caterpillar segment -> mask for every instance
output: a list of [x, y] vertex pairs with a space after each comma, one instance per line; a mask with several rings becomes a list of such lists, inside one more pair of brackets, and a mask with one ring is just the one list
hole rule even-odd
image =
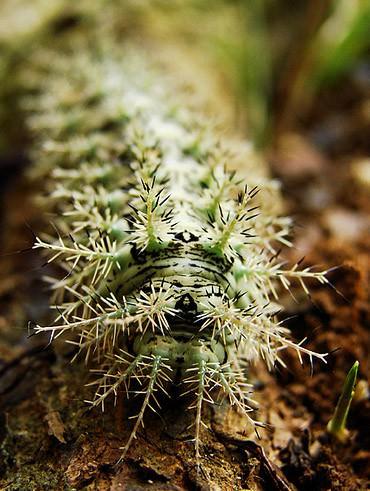
[[[62, 55], [45, 50], [31, 61], [24, 75], [32, 89], [23, 102], [34, 139], [31, 178], [38, 182], [44, 191], [39, 201], [44, 210], [52, 214], [52, 226], [48, 234], [37, 237], [33, 248], [42, 250], [64, 273], [48, 279], [55, 317], [51, 325], [36, 325], [35, 332], [49, 334], [51, 339], [62, 337], [76, 347], [74, 359], [83, 359], [91, 369], [93, 396], [90, 403], [105, 410], [109, 399], [115, 401], [120, 391], [141, 397], [141, 407], [135, 418], [131, 435], [122, 450], [123, 459], [137, 435], [147, 410], [160, 411], [160, 401], [170, 394], [172, 385], [178, 386], [184, 401], [194, 413], [194, 436], [196, 460], [201, 460], [202, 407], [225, 398], [254, 425], [258, 424], [252, 414], [255, 408], [245, 367], [262, 358], [270, 369], [284, 362], [280, 353], [287, 348], [295, 350], [300, 358], [305, 355], [325, 361], [326, 354], [318, 354], [291, 339], [289, 331], [277, 318], [279, 290], [290, 288], [292, 281], [299, 282], [307, 292], [306, 279], [327, 283], [325, 272], [287, 267], [278, 257], [277, 251], [283, 245], [290, 246], [291, 221], [276, 214], [274, 182], [263, 176], [247, 145], [223, 139], [202, 115], [187, 107], [175, 83], [129, 49], [117, 52], [112, 45], [91, 53], [86, 45]], [[245, 180], [233, 169], [236, 161], [243, 161]]]

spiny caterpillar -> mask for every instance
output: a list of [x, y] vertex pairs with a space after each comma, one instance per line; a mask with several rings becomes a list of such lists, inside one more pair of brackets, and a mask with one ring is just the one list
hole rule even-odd
[[[278, 244], [289, 245], [290, 220], [274, 215], [274, 183], [265, 178], [246, 147], [226, 140], [221, 145], [209, 124], [194, 111], [178, 104], [176, 94], [170, 95], [171, 81], [147, 68], [140, 58], [126, 52], [124, 56], [110, 48], [91, 51], [85, 47], [62, 54], [44, 51], [34, 58], [25, 78], [33, 90], [23, 105], [29, 112], [28, 121], [35, 135], [33, 176], [41, 180], [45, 189], [44, 206], [53, 212], [54, 231], [50, 236], [36, 239], [34, 248], [48, 251], [49, 259], [67, 272], [63, 278], [48, 278], [53, 292], [52, 303], [57, 315], [51, 325], [34, 327], [37, 333], [50, 333], [50, 340], [62, 336], [76, 347], [76, 358], [83, 357], [96, 378], [89, 384], [95, 388], [91, 404], [104, 410], [108, 397], [116, 401], [119, 391], [142, 394], [141, 408], [122, 454], [124, 458], [143, 421], [147, 409], [159, 410], [161, 395], [168, 396], [175, 385], [194, 412], [194, 440], [197, 463], [201, 454], [200, 440], [203, 406], [225, 398], [255, 425], [250, 413], [255, 408], [244, 366], [262, 358], [270, 370], [278, 363], [285, 365], [279, 353], [290, 347], [300, 356], [317, 357], [324, 361], [326, 354], [318, 354], [291, 340], [289, 330], [276, 319], [279, 286], [289, 290], [291, 280], [299, 281], [307, 293], [305, 280], [312, 277], [326, 284], [325, 273], [294, 267], [287, 270], [278, 258]], [[243, 161], [246, 182], [230, 170], [236, 161]]]

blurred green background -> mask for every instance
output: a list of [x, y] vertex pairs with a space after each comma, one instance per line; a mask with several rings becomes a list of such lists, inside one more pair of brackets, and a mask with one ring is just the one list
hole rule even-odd
[[6, 45], [11, 46], [12, 57], [3, 55], [0, 62], [1, 100], [10, 101], [12, 89], [12, 77], [1, 77], [9, 68], [9, 60], [28, 46], [33, 30], [41, 32], [54, 16], [72, 16], [71, 12], [82, 12], [86, 22], [95, 17], [104, 16], [106, 11], [115, 12], [113, 20], [124, 32], [124, 36], [139, 40], [148, 36], [161, 42], [162, 46], [181, 45], [189, 54], [181, 61], [186, 66], [190, 59], [196, 57], [212, 65], [232, 100], [236, 126], [253, 141], [256, 147], [264, 150], [278, 141], [281, 134], [300, 125], [319, 101], [322, 90], [335, 89], [356, 71], [369, 86], [370, 72], [369, 50], [370, 46], [370, 0], [236, 0], [82, 0], [77, 3], [70, 0], [34, 0], [26, 3], [22, 0], [2, 0], [0, 7], [0, 55]]

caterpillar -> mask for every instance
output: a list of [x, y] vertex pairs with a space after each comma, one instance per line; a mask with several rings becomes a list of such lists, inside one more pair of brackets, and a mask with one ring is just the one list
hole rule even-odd
[[[91, 369], [92, 406], [100, 406], [104, 412], [108, 400], [116, 400], [119, 393], [140, 393], [140, 409], [121, 454], [123, 460], [144, 421], [147, 410], [158, 411], [165, 397], [179, 397], [194, 414], [194, 439], [196, 462], [201, 460], [202, 409], [225, 398], [254, 425], [259, 425], [252, 414], [256, 408], [245, 367], [262, 358], [269, 369], [284, 363], [280, 352], [288, 348], [295, 350], [302, 361], [302, 354], [325, 361], [326, 354], [316, 353], [293, 341], [288, 330], [277, 318], [279, 289], [289, 290], [292, 281], [298, 281], [308, 293], [305, 281], [312, 278], [327, 284], [326, 273], [286, 266], [279, 258], [280, 245], [290, 246], [291, 219], [278, 216], [275, 210], [276, 184], [264, 176], [248, 145], [220, 137], [211, 124], [192, 107], [185, 104], [171, 80], [130, 49], [118, 50], [109, 44], [93, 50], [82, 43], [78, 49], [54, 52], [45, 49], [32, 57], [24, 77], [30, 91], [23, 103], [34, 139], [32, 154], [31, 178], [43, 186], [42, 207], [54, 216], [52, 232], [37, 237], [33, 248], [45, 251], [49, 260], [66, 273], [46, 278], [51, 288], [51, 308], [56, 312], [51, 324], [34, 326], [35, 333], [48, 333], [51, 341], [60, 337], [75, 347], [74, 360], [82, 358]], [[239, 174], [235, 169], [241, 161], [244, 168]]]

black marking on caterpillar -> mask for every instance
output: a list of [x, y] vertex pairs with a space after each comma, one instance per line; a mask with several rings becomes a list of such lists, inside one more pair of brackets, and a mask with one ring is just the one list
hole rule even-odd
[[[168, 97], [169, 81], [146, 69], [134, 58], [127, 56], [123, 61], [111, 48], [99, 57], [77, 48], [66, 56], [45, 53], [32, 70], [32, 80], [37, 80], [38, 93], [29, 98], [27, 108], [33, 107], [29, 120], [36, 139], [34, 177], [44, 181], [48, 194], [44, 201], [46, 208], [58, 212], [57, 231], [45, 239], [37, 238], [34, 247], [46, 250], [50, 258], [68, 272], [64, 277], [51, 279], [56, 315], [54, 323], [48, 326], [36, 325], [36, 332], [50, 332], [50, 340], [62, 336], [77, 347], [77, 357], [83, 357], [93, 366], [95, 392], [91, 404], [102, 407], [122, 389], [130, 393], [139, 383], [143, 392], [142, 406], [122, 454], [123, 459], [143, 422], [145, 410], [159, 408], [158, 394], [168, 396], [170, 387], [176, 384], [191, 401], [189, 408], [194, 410], [194, 437], [197, 463], [201, 455], [202, 407], [225, 398], [255, 426], [251, 413], [255, 406], [243, 366], [262, 356], [270, 369], [282, 362], [279, 352], [290, 347], [298, 353], [325, 360], [326, 354], [317, 354], [290, 340], [288, 330], [277, 321], [277, 285], [289, 289], [291, 280], [299, 281], [306, 292], [305, 279], [310, 277], [326, 284], [325, 273], [297, 269], [297, 265], [287, 270], [278, 259], [278, 244], [289, 245], [290, 221], [275, 214], [273, 183], [263, 176], [252, 154], [241, 145], [226, 141], [222, 147], [199, 115], [178, 106], [176, 96]], [[242, 152], [247, 183], [225, 164]]]

